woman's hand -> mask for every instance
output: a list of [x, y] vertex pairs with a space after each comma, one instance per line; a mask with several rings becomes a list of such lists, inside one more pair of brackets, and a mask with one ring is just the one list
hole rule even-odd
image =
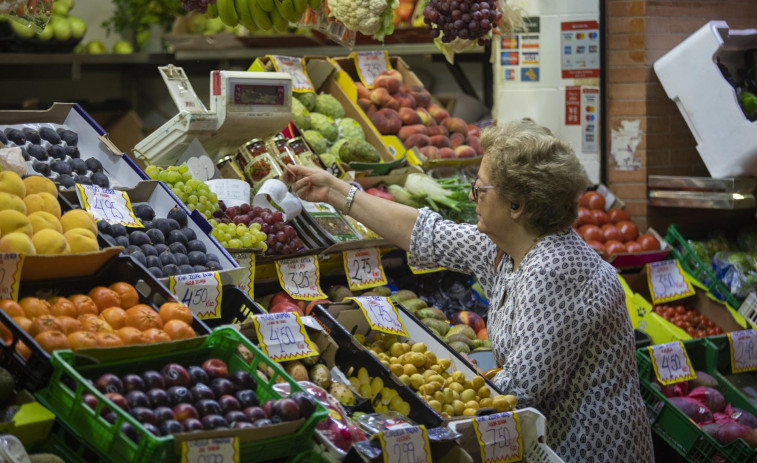
[[336, 190], [340, 183], [344, 183], [344, 189], [349, 189], [346, 183], [337, 179], [325, 170], [294, 165], [288, 165], [285, 170], [283, 180], [291, 185], [293, 192], [303, 199], [310, 202], [325, 202], [331, 204], [336, 207], [332, 202], [334, 199], [334, 193], [339, 193]]

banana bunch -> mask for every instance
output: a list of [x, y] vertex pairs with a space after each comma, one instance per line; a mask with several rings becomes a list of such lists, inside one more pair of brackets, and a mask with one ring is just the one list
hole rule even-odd
[[261, 30], [265, 31], [273, 29], [280, 32], [286, 31], [289, 27], [289, 23], [297, 23], [308, 8], [319, 9], [324, 0], [216, 0], [216, 2], [208, 5], [206, 14], [210, 17], [219, 17], [224, 24], [231, 27], [241, 24], [250, 31]]

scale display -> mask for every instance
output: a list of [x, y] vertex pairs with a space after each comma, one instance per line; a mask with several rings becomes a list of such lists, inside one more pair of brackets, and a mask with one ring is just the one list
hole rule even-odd
[[279, 106], [284, 105], [286, 96], [286, 88], [282, 85], [239, 84], [235, 84], [233, 94], [233, 104], [238, 105], [256, 105]]

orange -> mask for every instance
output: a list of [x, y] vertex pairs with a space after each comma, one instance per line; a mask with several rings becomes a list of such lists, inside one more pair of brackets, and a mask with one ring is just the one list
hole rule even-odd
[[28, 331], [31, 336], [36, 336], [36, 335], [45, 331], [50, 331], [50, 330], [63, 332], [62, 328], [56, 317], [49, 315], [44, 315], [33, 319]]
[[31, 319], [43, 315], [50, 315], [50, 305], [47, 301], [34, 297], [25, 297], [19, 301], [20, 306], [22, 307], [27, 317]]
[[143, 304], [139, 304], [126, 310], [125, 326], [129, 326], [134, 327], [143, 331], [152, 328], [157, 328], [162, 329], [163, 323], [158, 313], [151, 307]]
[[0, 308], [12, 318], [19, 316], [26, 316], [24, 311], [22, 307], [16, 302], [10, 299], [4, 299], [0, 301]]
[[488, 340], [488, 333], [486, 328], [481, 328], [476, 334], [476, 338], [480, 340]]
[[27, 332], [28, 332], [31, 326], [32, 322], [33, 321], [26, 317], [13, 317], [13, 321], [22, 329]]
[[19, 341], [16, 345], [16, 349], [17, 353], [23, 357], [24, 359], [28, 361], [31, 356], [31, 352], [30, 350], [23, 342]]
[[143, 331], [143, 333], [149, 343], [163, 342], [167, 342], [172, 340], [170, 336], [166, 332], [161, 329], [151, 328]]
[[169, 335], [172, 340], [177, 340], [181, 339], [192, 338], [196, 336], [195, 332], [190, 325], [180, 320], [168, 320], [164, 325], [163, 330]]
[[10, 345], [13, 339], [13, 337], [12, 333], [6, 326], [1, 323], [0, 324], [0, 340], [2, 340], [6, 345]]
[[113, 290], [120, 296], [121, 300], [121, 307], [125, 309], [131, 308], [133, 306], [139, 304], [139, 295], [135, 287], [128, 283], [124, 282], [118, 282], [109, 286], [109, 289]]
[[66, 298], [62, 297], [54, 297], [47, 300], [51, 305], [50, 310], [51, 314], [55, 316], [66, 316], [74, 318], [77, 316], [77, 312], [76, 307], [71, 301]]
[[45, 331], [38, 334], [34, 339], [46, 352], [51, 353], [55, 350], [71, 348], [68, 342], [67, 336], [60, 331]]
[[191, 326], [193, 319], [193, 315], [190, 309], [185, 305], [175, 302], [167, 302], [160, 306], [159, 314], [164, 324], [170, 320], [180, 320]]
[[82, 322], [78, 319], [66, 316], [59, 316], [57, 318], [63, 332], [68, 335], [73, 332], [83, 330]]
[[122, 308], [118, 307], [110, 307], [105, 309], [100, 313], [99, 318], [109, 323], [114, 330], [120, 329], [125, 326], [125, 312]]
[[82, 326], [83, 330], [92, 332], [93, 333], [107, 332], [112, 333], [114, 331], [110, 324], [106, 321], [95, 317], [90, 317], [82, 321]]
[[133, 327], [129, 327], [125, 326], [115, 331], [115, 333], [122, 341], [124, 345], [130, 345], [143, 344], [149, 342], [143, 333], [143, 332], [138, 329]]
[[111, 332], [99, 332], [95, 334], [96, 338], [100, 347], [114, 347], [123, 346], [124, 344], [120, 337], [115, 334]]
[[91, 289], [88, 295], [95, 303], [99, 311], [103, 310], [110, 307], [121, 307], [121, 297], [113, 290], [103, 286], [99, 286]]
[[98, 347], [98, 341], [95, 335], [88, 331], [76, 331], [67, 335], [67, 339], [72, 350], [76, 350], [82, 348], [93, 348]]
[[94, 301], [88, 296], [81, 294], [76, 294], [68, 297], [68, 299], [75, 305], [78, 317], [85, 314], [91, 314], [98, 315], [99, 311]]

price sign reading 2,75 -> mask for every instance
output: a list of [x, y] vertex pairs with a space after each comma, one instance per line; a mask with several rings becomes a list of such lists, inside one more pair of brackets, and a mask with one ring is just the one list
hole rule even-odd
[[347, 274], [350, 290], [356, 290], [365, 289], [386, 284], [387, 280], [381, 263], [379, 251], [376, 248], [348, 251], [344, 251], [343, 256], [345, 271], [346, 276]]
[[276, 265], [277, 275], [282, 288], [291, 296], [296, 299], [309, 300], [326, 299], [326, 295], [322, 291], [319, 286], [319, 269], [318, 262], [315, 256], [303, 256], [301, 257], [276, 261]]
[[729, 339], [732, 368], [733, 373], [738, 373], [757, 370], [757, 332], [753, 329], [731, 332], [727, 333]]
[[255, 315], [253, 321], [260, 346], [266, 356], [277, 362], [286, 361], [317, 355], [316, 349], [306, 333], [303, 323], [297, 314], [287, 313]]
[[507, 412], [473, 418], [474, 429], [479, 442], [481, 453], [481, 458], [484, 463], [504, 462], [505, 463], [521, 461], [523, 457], [523, 448], [519, 417], [516, 412]]
[[680, 341], [670, 343], [652, 346], [648, 347], [655, 373], [660, 384], [665, 385], [673, 384], [679, 382], [690, 380], [696, 377], [687, 353], [683, 345]]

